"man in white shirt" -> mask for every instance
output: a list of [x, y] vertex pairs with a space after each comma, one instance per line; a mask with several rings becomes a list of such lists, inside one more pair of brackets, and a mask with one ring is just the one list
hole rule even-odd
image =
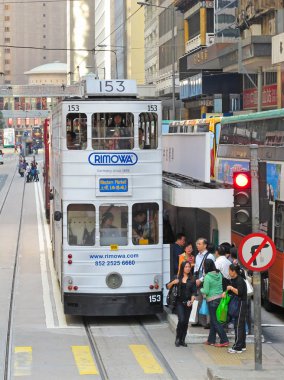
[[[208, 259], [215, 261], [215, 257], [210, 253], [208, 253], [207, 248], [208, 241], [204, 238], [200, 238], [196, 241], [196, 245], [198, 252], [195, 259], [195, 264], [194, 273], [196, 281], [197, 293], [198, 294], [197, 299], [199, 302], [198, 311], [201, 306], [203, 300], [203, 296], [201, 292], [200, 291], [204, 278], [204, 272], [203, 265], [205, 260]], [[207, 318], [199, 315], [199, 323], [191, 325], [194, 326], [198, 326], [202, 324], [206, 327], [204, 328], [208, 328], [209, 322], [209, 315]]]
[[216, 260], [215, 265], [217, 270], [218, 269], [222, 275], [224, 279], [228, 280], [229, 282], [230, 278], [229, 271], [229, 267], [231, 264], [231, 262], [227, 259], [226, 254], [225, 248], [221, 245], [217, 247], [216, 252]]
[[208, 259], [215, 261], [215, 257], [210, 253], [208, 253], [207, 248], [207, 240], [204, 238], [200, 238], [196, 241], [196, 245], [198, 252], [195, 259], [195, 268], [196, 286], [200, 288], [204, 279], [204, 275], [203, 266], [205, 258]]

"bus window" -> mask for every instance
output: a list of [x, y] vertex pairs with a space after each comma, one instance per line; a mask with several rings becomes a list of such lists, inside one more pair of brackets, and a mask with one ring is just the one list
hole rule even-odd
[[[158, 145], [158, 117], [156, 113], [140, 113], [139, 118], [139, 148], [142, 149], [157, 149]], [[169, 130], [170, 134], [172, 131]]]
[[126, 150], [133, 149], [134, 133], [134, 117], [132, 113], [97, 113], [92, 115], [92, 146], [94, 150]]
[[275, 210], [274, 223], [275, 229], [274, 240], [276, 247], [279, 251], [284, 252], [284, 232], [283, 234], [284, 228], [284, 202], [282, 201], [276, 201], [275, 204]]
[[66, 141], [67, 149], [72, 150], [83, 150], [87, 148], [87, 118], [86, 114], [82, 113], [69, 113], [66, 117]]
[[69, 204], [67, 208], [67, 234], [68, 244], [71, 246], [91, 246], [95, 245], [95, 226], [96, 222], [95, 213], [95, 209], [94, 205], [90, 204]]
[[200, 123], [196, 125], [196, 132], [209, 132], [209, 124], [207, 123]]
[[132, 241], [134, 245], [140, 245], [147, 244], [151, 245], [158, 244], [159, 240], [159, 223], [158, 219], [159, 205], [156, 203], [138, 203], [133, 205], [132, 210]]
[[100, 219], [100, 245], [103, 246], [117, 245], [122, 246], [126, 246], [128, 243], [128, 209], [127, 205], [102, 204], [99, 209]]

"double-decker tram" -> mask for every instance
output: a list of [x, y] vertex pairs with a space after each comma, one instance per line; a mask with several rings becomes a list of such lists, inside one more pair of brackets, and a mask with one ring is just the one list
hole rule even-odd
[[[284, 130], [283, 126], [284, 114], [284, 109], [275, 110], [235, 116], [229, 117], [224, 117], [221, 121], [221, 130], [217, 156], [216, 175], [216, 180], [226, 183], [232, 183], [232, 175], [234, 171], [249, 170], [250, 152], [249, 144], [258, 144], [258, 158], [261, 163], [260, 170], [260, 175], [264, 180], [260, 186], [260, 192], [265, 194], [265, 197], [269, 199], [269, 209], [260, 226], [261, 231], [268, 234], [273, 240], [277, 249], [277, 254], [275, 262], [268, 272], [262, 273], [262, 296], [265, 308], [270, 309], [273, 303], [284, 308], [284, 185], [283, 181], [284, 165]], [[238, 245], [244, 235], [251, 233], [251, 223], [240, 224], [232, 219], [232, 241]]]
[[195, 133], [210, 132], [210, 175], [213, 180], [215, 177], [215, 160], [217, 149], [220, 133], [221, 125], [221, 121], [222, 117], [218, 116], [208, 117], [210, 118], [196, 119], [175, 121], [170, 122], [168, 128], [168, 133]]
[[54, 109], [50, 123], [50, 188], [53, 198], [50, 204], [50, 222], [55, 266], [60, 284], [65, 313], [75, 315], [137, 315], [154, 314], [162, 311], [163, 298], [162, 293], [162, 189], [161, 106], [160, 101], [138, 99], [135, 81], [121, 80], [102, 81], [86, 76], [85, 93], [82, 98], [66, 98]]

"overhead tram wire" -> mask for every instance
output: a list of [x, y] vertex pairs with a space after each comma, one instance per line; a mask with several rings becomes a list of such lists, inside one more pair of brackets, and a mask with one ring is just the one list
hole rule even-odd
[[37, 50], [54, 51], [84, 51], [91, 52], [95, 49], [88, 49], [70, 48], [48, 48], [32, 46], [25, 46], [0, 44], [0, 47], [8, 48], [23, 49]]
[[51, 3], [68, 2], [66, 1], [75, 2], [79, 2], [82, 0], [28, 0], [20, 1], [15, 0], [17, 1], [3, 1], [2, 5], [3, 4], [21, 4], [25, 5], [26, 4], [43, 3]]

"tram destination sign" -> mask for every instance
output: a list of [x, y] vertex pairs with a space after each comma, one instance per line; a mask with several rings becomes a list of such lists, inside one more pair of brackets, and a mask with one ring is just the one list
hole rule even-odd
[[99, 96], [137, 96], [137, 86], [135, 80], [99, 80], [92, 77], [86, 77], [86, 95]]
[[126, 178], [100, 178], [99, 181], [99, 191], [105, 193], [114, 192], [123, 193], [128, 192], [128, 179]]

